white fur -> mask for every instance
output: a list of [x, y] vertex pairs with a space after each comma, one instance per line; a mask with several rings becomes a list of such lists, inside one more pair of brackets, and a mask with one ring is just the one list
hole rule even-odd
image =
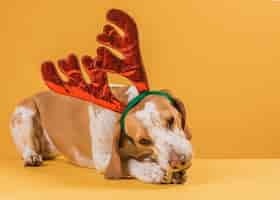
[[15, 108], [15, 111], [12, 116], [12, 121], [10, 125], [11, 126], [12, 134], [13, 139], [19, 152], [25, 152], [23, 156], [24, 158], [28, 155], [31, 150], [30, 144], [28, 144], [28, 139], [26, 142], [26, 138], [29, 138], [34, 130], [33, 129], [33, 122], [32, 117], [33, 117], [35, 113], [30, 109], [22, 106]]
[[158, 164], [151, 162], [140, 162], [136, 160], [132, 159], [128, 161], [128, 166], [129, 172], [131, 176], [135, 177], [140, 180], [147, 183], [160, 183], [162, 180], [165, 174]]
[[150, 136], [154, 142], [155, 148], [157, 150], [158, 158], [159, 165], [164, 169], [169, 169], [169, 160], [171, 151], [174, 151], [179, 154], [185, 155], [187, 159], [190, 159], [192, 155], [192, 147], [190, 142], [185, 138], [183, 130], [176, 128], [174, 130], [170, 130], [164, 127], [160, 119], [160, 114], [157, 109], [155, 104], [152, 102], [146, 102], [143, 110], [137, 111], [135, 115], [137, 119], [141, 120], [143, 124], [148, 130]]
[[130, 86], [127, 91], [126, 93], [128, 96], [128, 103], [130, 101], [137, 96], [138, 96], [139, 93], [136, 87], [134, 86]]
[[22, 156], [24, 160], [27, 160], [35, 153], [27, 146], [26, 145], [23, 149], [23, 151]]
[[[116, 117], [116, 113], [107, 109], [105, 109], [96, 105], [89, 105], [88, 109], [89, 115], [89, 121], [90, 131], [92, 146], [92, 151], [93, 159], [96, 169], [101, 172], [104, 172], [108, 165], [111, 157], [112, 147], [112, 142], [115, 125], [117, 119]], [[128, 95], [128, 99], [131, 99], [138, 95], [137, 89], [133, 86], [128, 88], [126, 94]], [[110, 84], [111, 87], [120, 87], [124, 85], [117, 84]]]
[[146, 102], [143, 110], [140, 110], [136, 112], [136, 118], [137, 118], [142, 122], [145, 127], [150, 128], [157, 126], [159, 127], [161, 126], [160, 115], [156, 108], [155, 104], [151, 102]]
[[25, 164], [32, 164], [30, 165], [36, 164], [36, 162], [42, 163], [43, 160], [41, 155], [38, 154], [31, 149], [30, 148], [29, 146], [24, 146], [23, 152], [22, 155], [23, 159]]
[[33, 120], [33, 116], [35, 115], [34, 111], [28, 108], [22, 106], [18, 106], [12, 116], [11, 126], [12, 134], [13, 139], [16, 145], [17, 150], [21, 153], [25, 164], [34, 165], [32, 164], [41, 163], [42, 161], [42, 156], [36, 153], [33, 149], [34, 149], [34, 145], [32, 142], [32, 134], [34, 134]]
[[111, 157], [112, 147], [112, 142], [115, 125], [117, 118], [116, 119], [116, 114], [112, 111], [100, 107], [95, 105], [89, 105], [88, 109], [89, 115], [89, 121], [90, 131], [92, 146], [92, 151], [93, 159], [96, 169], [101, 172], [104, 172], [106, 168], [109, 163]]
[[30, 109], [23, 106], [19, 106], [17, 107], [16, 108], [14, 114], [15, 115], [19, 114], [22, 115], [23, 118], [29, 118], [33, 116], [35, 115], [33, 114], [35, 114], [33, 110]]

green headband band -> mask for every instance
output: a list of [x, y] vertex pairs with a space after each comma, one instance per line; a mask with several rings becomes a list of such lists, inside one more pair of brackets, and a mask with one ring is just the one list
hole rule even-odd
[[133, 140], [127, 134], [125, 130], [125, 119], [129, 111], [135, 106], [143, 99], [147, 96], [152, 95], [157, 95], [165, 97], [174, 105], [175, 103], [174, 99], [168, 93], [160, 91], [145, 91], [143, 92], [134, 98], [130, 101], [125, 109], [122, 114], [120, 120], [121, 135], [124, 137], [127, 137], [133, 144]]

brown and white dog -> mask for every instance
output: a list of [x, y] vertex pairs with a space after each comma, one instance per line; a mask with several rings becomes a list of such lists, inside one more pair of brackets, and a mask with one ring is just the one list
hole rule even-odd
[[[102, 33], [98, 35], [97, 40], [104, 46], [97, 48], [97, 57], [83, 56], [82, 61], [84, 69], [92, 82], [88, 83], [84, 80], [78, 59], [75, 55], [71, 55], [66, 59], [58, 60], [58, 68], [67, 78], [67, 82], [60, 78], [53, 62], [43, 62], [42, 67], [42, 77], [48, 87], [59, 94], [48, 92], [43, 92], [21, 102], [17, 107], [12, 117], [11, 124], [12, 134], [17, 147], [22, 156], [26, 166], [38, 166], [42, 165], [43, 160], [55, 158], [58, 152], [67, 158], [73, 163], [80, 166], [95, 168], [99, 171], [104, 173], [106, 178], [134, 177], [148, 183], [183, 183], [185, 179], [185, 171], [190, 165], [192, 154], [192, 147], [189, 141], [191, 137], [186, 121], [186, 113], [183, 103], [176, 98], [172, 98], [172, 102], [168, 99], [170, 95], [163, 96], [159, 95], [147, 95], [131, 109], [128, 103], [137, 96], [145, 91], [149, 91], [149, 88], [140, 52], [137, 28], [133, 19], [123, 11], [111, 8], [105, 16], [109, 22], [122, 30], [124, 34], [120, 34], [114, 26], [108, 24], [104, 26]], [[119, 74], [129, 80], [136, 86], [111, 86], [111, 92], [108, 83], [107, 72]], [[125, 126], [120, 127], [122, 122], [121, 113], [125, 114], [124, 107], [130, 109], [125, 119]], [[108, 48], [114, 49], [121, 53], [122, 57], [115, 56]]]
[[[17, 148], [23, 158], [25, 166], [41, 166], [44, 160], [53, 159], [60, 153], [75, 164], [84, 167], [94, 168], [105, 175], [106, 178], [120, 178], [130, 176], [147, 183], [183, 183], [185, 180], [185, 171], [190, 166], [192, 155], [192, 146], [190, 142], [191, 136], [187, 126], [185, 109], [183, 103], [174, 97], [176, 103], [173, 106], [165, 97], [154, 95], [147, 96], [128, 113], [125, 122], [125, 128], [126, 132], [132, 139], [134, 143], [129, 142], [127, 138], [122, 138], [120, 131], [120, 124], [119, 122], [120, 114], [87, 102], [78, 99], [57, 94], [50, 91], [46, 91], [33, 96], [24, 100], [18, 104], [11, 118], [11, 129], [13, 138]], [[125, 104], [139, 94], [134, 86], [124, 86], [116, 85], [111, 87], [113, 94]], [[118, 145], [121, 140], [122, 146]]]

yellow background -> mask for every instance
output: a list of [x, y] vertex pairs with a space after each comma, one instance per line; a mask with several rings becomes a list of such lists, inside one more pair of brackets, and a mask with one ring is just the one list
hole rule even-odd
[[280, 94], [279, 90], [280, 82], [279, 74], [280, 70], [280, 2], [272, 2], [268, 0], [220, 0], [210, 1], [188, 0], [160, 1], [144, 0], [138, 1], [112, 0], [108, 1], [86, 0], [73, 1], [59, 0], [31, 0], [21, 1], [2, 1], [0, 10], [1, 80], [0, 88], [1, 94], [0, 152], [6, 155], [15, 156], [15, 149], [11, 140], [8, 125], [8, 119], [16, 103], [21, 99], [46, 88], [43, 84], [40, 74], [40, 65], [42, 61], [50, 59], [54, 60], [64, 57], [69, 53], [73, 52], [80, 56], [87, 54], [94, 56], [97, 45], [94, 38], [101, 30], [105, 22], [105, 13], [110, 8], [119, 8], [128, 12], [136, 19], [140, 33], [142, 55], [145, 63], [152, 89], [168, 88], [182, 98], [187, 105], [189, 112], [189, 120], [193, 133], [193, 142], [197, 157], [243, 157], [280, 157], [280, 149], [279, 145], [280, 137]]
[[[2, 0], [0, 8], [0, 45], [1, 57], [0, 90], [1, 94], [0, 113], [0, 199], [6, 200], [17, 199], [123, 199], [235, 199], [279, 199], [280, 160], [259, 158], [280, 158], [280, 94], [279, 90], [280, 82], [280, 2], [267, 0], [110, 0]], [[16, 103], [23, 98], [45, 89], [40, 74], [40, 63], [45, 60], [62, 58], [73, 52], [80, 56], [87, 54], [94, 56], [96, 47], [95, 37], [101, 30], [105, 22], [105, 12], [112, 7], [125, 10], [136, 19], [140, 32], [141, 48], [152, 89], [169, 88], [187, 103], [189, 118], [193, 133], [193, 142], [196, 155], [189, 173], [189, 182], [184, 185], [147, 185], [135, 180], [108, 181], [91, 169], [82, 169], [72, 165], [63, 160], [44, 162], [44, 166], [37, 168], [24, 168], [12, 142], [8, 125], [9, 117]], [[238, 159], [216, 159], [218, 158], [240, 158]]]

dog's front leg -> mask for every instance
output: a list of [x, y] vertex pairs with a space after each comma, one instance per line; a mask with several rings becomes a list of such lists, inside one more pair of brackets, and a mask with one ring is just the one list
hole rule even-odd
[[132, 159], [131, 158], [128, 162], [128, 168], [130, 175], [146, 183], [162, 183], [162, 180], [163, 182], [165, 176], [165, 172], [161, 169], [159, 165], [153, 162], [144, 161], [140, 161], [142, 162]]

